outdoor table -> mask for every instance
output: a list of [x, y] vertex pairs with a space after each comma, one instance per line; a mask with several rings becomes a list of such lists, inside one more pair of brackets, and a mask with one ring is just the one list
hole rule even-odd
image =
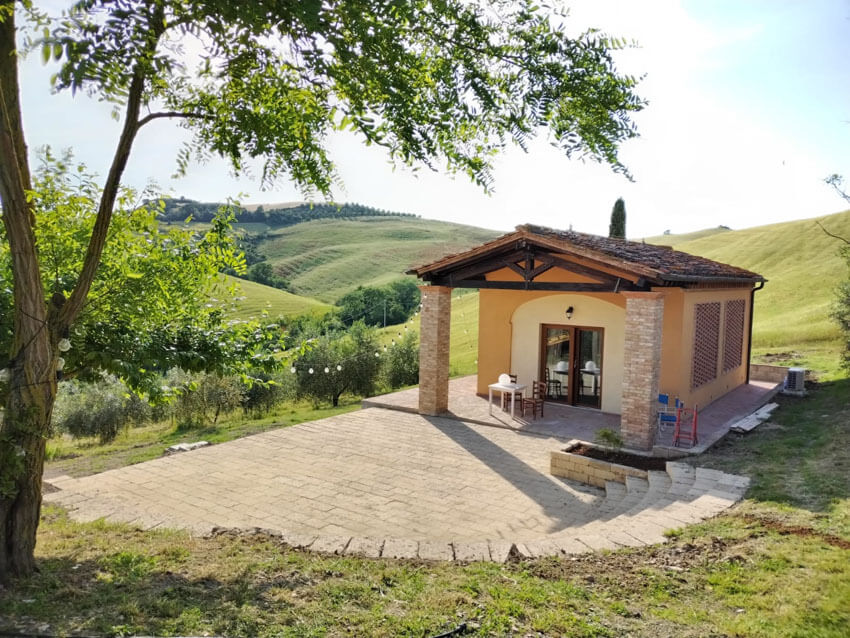
[[503, 394], [506, 392], [511, 392], [511, 418], [515, 419], [515, 401], [516, 393], [524, 390], [527, 386], [527, 384], [508, 383], [509, 384], [493, 383], [488, 386], [489, 390], [488, 397], [488, 405], [489, 415], [492, 415], [492, 409], [493, 391], [496, 390]]

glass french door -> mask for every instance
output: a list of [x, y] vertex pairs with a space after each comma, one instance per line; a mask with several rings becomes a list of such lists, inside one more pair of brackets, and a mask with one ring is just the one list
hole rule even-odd
[[577, 405], [599, 408], [601, 404], [603, 332], [601, 328], [591, 328], [546, 324], [542, 325], [541, 345], [541, 363], [540, 378], [547, 382], [547, 399]]

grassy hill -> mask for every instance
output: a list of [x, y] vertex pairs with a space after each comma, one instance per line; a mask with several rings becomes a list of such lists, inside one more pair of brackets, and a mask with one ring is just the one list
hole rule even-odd
[[681, 244], [690, 241], [714, 236], [733, 231], [726, 227], [716, 227], [718, 228], [705, 229], [688, 233], [662, 235], [651, 237], [642, 238], [644, 242], [659, 245], [666, 245]]
[[[846, 265], [838, 253], [841, 242], [826, 235], [818, 226], [814, 218], [733, 231], [718, 229], [685, 235], [668, 235], [647, 239], [648, 242], [671, 245], [676, 249], [745, 268], [762, 274], [768, 281], [763, 290], [756, 293], [753, 346], [755, 355], [772, 354], [771, 360], [784, 363], [800, 363], [821, 370], [835, 369], [840, 332], [828, 316], [836, 285], [848, 276]], [[817, 218], [831, 232], [850, 238], [850, 211]]]
[[257, 247], [275, 267], [276, 271], [290, 281], [294, 293], [332, 303], [357, 286], [380, 286], [399, 278], [412, 266], [435, 260], [444, 255], [461, 251], [498, 236], [496, 231], [445, 222], [407, 217], [363, 217], [351, 219], [322, 219], [266, 231]]
[[[222, 287], [229, 287], [233, 285], [238, 286], [237, 299], [234, 303], [234, 308], [228, 313], [235, 318], [259, 317], [264, 310], [272, 317], [300, 314], [311, 312], [324, 313], [331, 309], [330, 305], [314, 299], [297, 295], [257, 283], [228, 276]], [[223, 289], [220, 293], [223, 299], [229, 298]]]

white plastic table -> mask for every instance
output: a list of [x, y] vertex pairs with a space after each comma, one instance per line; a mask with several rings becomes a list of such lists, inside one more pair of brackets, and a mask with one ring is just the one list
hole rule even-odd
[[494, 390], [503, 394], [506, 392], [511, 392], [511, 418], [515, 419], [515, 403], [516, 393], [524, 390], [527, 386], [527, 384], [519, 384], [511, 383], [507, 384], [495, 383], [488, 386], [489, 391], [488, 396], [488, 406], [489, 414], [492, 415], [492, 403]]

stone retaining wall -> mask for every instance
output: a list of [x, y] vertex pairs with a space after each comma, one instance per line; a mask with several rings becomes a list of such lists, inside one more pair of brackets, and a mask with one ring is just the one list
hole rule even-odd
[[749, 370], [751, 379], [755, 380], [772, 382], [773, 383], [780, 383], [784, 382], [788, 371], [788, 367], [782, 366], [763, 364], [750, 364]]
[[562, 477], [598, 487], [605, 488], [605, 481], [613, 481], [625, 483], [627, 476], [646, 479], [648, 475], [646, 471], [571, 453], [571, 450], [585, 443], [578, 441], [571, 441], [564, 450], [556, 450], [551, 452], [550, 461], [550, 473], [554, 476]]

